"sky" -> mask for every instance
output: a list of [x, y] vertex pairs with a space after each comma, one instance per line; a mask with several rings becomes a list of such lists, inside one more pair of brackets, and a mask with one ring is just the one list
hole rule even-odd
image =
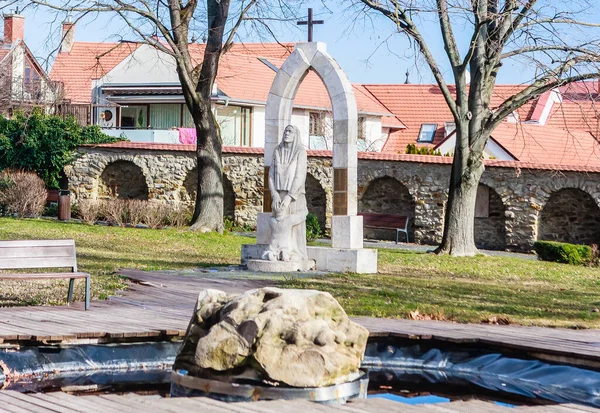
[[[314, 40], [326, 43], [328, 52], [334, 57], [345, 71], [353, 83], [405, 83], [407, 71], [409, 83], [435, 83], [428, 69], [421, 59], [415, 58], [414, 49], [404, 36], [396, 32], [394, 25], [385, 18], [374, 15], [357, 17], [356, 13], [341, 9], [332, 10], [319, 1], [309, 1], [304, 6], [314, 8], [314, 19], [325, 20], [325, 24], [314, 26]], [[57, 18], [55, 14], [45, 10], [28, 7], [21, 13], [26, 17], [25, 26], [25, 41], [41, 63], [51, 65], [53, 53], [59, 48], [62, 17]], [[89, 15], [77, 23], [75, 34], [75, 41], [116, 41], [123, 36], [127, 38], [122, 20], [118, 17], [106, 15]], [[529, 83], [533, 74], [533, 68], [526, 63], [510, 62], [501, 67], [497, 83]], [[429, 21], [425, 21], [422, 29], [435, 55], [439, 57], [447, 81], [452, 83], [441, 41], [439, 25], [433, 17]], [[293, 42], [306, 41], [306, 26], [282, 25], [273, 28], [280, 42]], [[459, 43], [468, 44], [470, 33], [462, 33], [459, 28], [456, 33]], [[600, 13], [592, 16], [592, 20], [600, 21]]]

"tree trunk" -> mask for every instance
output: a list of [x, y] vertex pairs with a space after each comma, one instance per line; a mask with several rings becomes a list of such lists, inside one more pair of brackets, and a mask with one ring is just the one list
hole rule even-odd
[[200, 122], [196, 122], [197, 146], [197, 162], [198, 182], [195, 206], [191, 229], [206, 232], [212, 231], [223, 232], [223, 200], [224, 196], [221, 154], [222, 148], [211, 106], [210, 98], [200, 101]]
[[[197, 112], [192, 111], [197, 133], [197, 160], [198, 182], [196, 202], [191, 229], [205, 232], [212, 231], [223, 232], [223, 196], [224, 198], [222, 167], [222, 145], [218, 128], [215, 117], [212, 112], [211, 99], [213, 85], [218, 72], [218, 64], [222, 49], [223, 34], [228, 15], [230, 0], [207, 0], [208, 36], [195, 93], [199, 96]], [[189, 107], [194, 105], [190, 96], [184, 92]]]
[[479, 181], [484, 169], [481, 154], [471, 151], [464, 163], [462, 157], [455, 154], [450, 180], [448, 204], [445, 213], [445, 219], [442, 243], [435, 252], [439, 254], [449, 254], [453, 256], [473, 256], [478, 254], [474, 239], [474, 222], [475, 206]]

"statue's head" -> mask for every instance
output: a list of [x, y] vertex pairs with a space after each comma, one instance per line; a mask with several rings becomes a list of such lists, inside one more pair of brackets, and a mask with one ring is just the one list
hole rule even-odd
[[284, 130], [283, 135], [283, 142], [290, 143], [299, 138], [299, 132], [298, 128], [292, 125], [288, 125]]

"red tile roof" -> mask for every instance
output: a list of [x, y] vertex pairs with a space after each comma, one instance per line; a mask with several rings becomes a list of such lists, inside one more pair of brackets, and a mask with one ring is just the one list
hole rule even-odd
[[564, 96], [562, 103], [555, 103], [546, 124], [549, 128], [553, 128], [571, 130], [587, 131], [600, 140], [600, 98], [592, 98], [586, 101], [576, 100], [570, 100]]
[[[229, 97], [238, 101], [265, 103], [276, 72], [256, 57], [264, 57], [276, 67], [280, 67], [293, 48], [293, 44], [258, 43], [234, 45], [220, 60], [217, 87]], [[89, 103], [91, 99], [91, 88], [92, 80], [102, 77], [138, 47], [138, 44], [128, 43], [90, 43], [75, 43], [70, 53], [59, 53], [51, 73], [52, 79], [64, 82], [66, 97], [77, 103]], [[330, 99], [324, 86], [317, 74], [311, 71], [302, 82], [296, 95], [295, 102], [297, 106], [326, 110], [331, 107]], [[388, 110], [360, 85], [353, 85], [358, 109], [362, 113], [390, 114]], [[195, 61], [200, 61], [204, 50], [204, 44], [192, 44], [190, 48], [190, 54]], [[385, 126], [398, 128], [403, 127], [402, 123], [394, 116], [384, 116]], [[95, 56], [101, 56], [98, 60]]]
[[[582, 172], [600, 173], [600, 164], [590, 164], [566, 165], [554, 163], [550, 160], [542, 162], [503, 161], [497, 160], [485, 160], [486, 167], [497, 167], [526, 169], [549, 170], [556, 170]], [[368, 152], [358, 152], [358, 159], [382, 161], [392, 161], [431, 164], [452, 164], [453, 157], [441, 156], [433, 156]], [[124, 149], [158, 151], [195, 152], [195, 145], [169, 144], [122, 142], [110, 144], [90, 145], [81, 145], [84, 147], [98, 147], [112, 149]], [[264, 153], [263, 148], [254, 148], [223, 146], [223, 154], [241, 154], [260, 155]], [[308, 157], [332, 157], [332, 151], [320, 150], [307, 150]]]
[[501, 145], [520, 161], [536, 163], [544, 163], [560, 165], [581, 166], [591, 166], [600, 167], [600, 144], [588, 131], [568, 130], [528, 124], [501, 123], [492, 134], [492, 137]]
[[[277, 73], [255, 57], [230, 53], [222, 57], [219, 67], [219, 74], [217, 80], [217, 86], [232, 99], [242, 101], [266, 102], [271, 85]], [[321, 78], [311, 69], [300, 85], [294, 100], [295, 106], [318, 109], [331, 109], [331, 101]], [[353, 85], [358, 111], [364, 113], [389, 114], [388, 110], [360, 85]], [[267, 61], [280, 68], [285, 60], [271, 58]], [[402, 126], [398, 119], [388, 121], [397, 128]], [[395, 118], [389, 115], [385, 120]]]
[[[440, 90], [437, 85], [394, 84], [387, 85], [381, 84], [365, 84], [364, 87], [378, 100], [402, 121], [406, 128], [391, 134], [382, 151], [394, 153], [405, 153], [406, 146], [411, 143], [416, 144], [422, 124], [437, 124], [437, 129], [432, 144], [422, 144], [428, 146], [434, 146], [441, 142], [445, 136], [444, 126], [446, 122], [454, 122], [452, 115]], [[496, 85], [491, 103], [492, 107], [497, 107], [507, 98], [522, 89], [523, 85]], [[532, 109], [533, 103], [529, 103], [519, 110], [519, 117], [524, 120]]]
[[100, 78], [112, 69], [139, 46], [137, 43], [97, 43], [75, 42], [69, 53], [58, 53], [50, 74], [51, 80], [63, 82], [65, 97], [74, 103], [87, 104], [91, 103], [92, 80]]
[[[110, 71], [137, 48], [141, 44], [128, 42], [116, 43], [97, 43], [75, 42], [70, 51], [58, 54], [51, 71], [50, 76], [53, 80], [63, 82], [65, 90], [65, 96], [75, 103], [90, 103], [91, 99], [92, 80], [100, 78]], [[249, 53], [254, 55], [270, 57], [284, 57], [288, 55], [294, 44], [262, 43], [251, 43], [249, 44], [234, 44], [230, 53]], [[190, 52], [195, 60], [200, 60], [204, 49], [204, 44], [192, 44], [190, 48]]]

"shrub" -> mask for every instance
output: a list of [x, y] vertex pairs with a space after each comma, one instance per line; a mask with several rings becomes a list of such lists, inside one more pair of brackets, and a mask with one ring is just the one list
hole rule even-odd
[[103, 214], [107, 219], [110, 224], [118, 226], [123, 226], [126, 221], [127, 215], [127, 201], [120, 199], [111, 199], [102, 203]]
[[126, 222], [134, 226], [135, 226], [143, 222], [144, 218], [145, 211], [148, 205], [147, 201], [132, 199], [126, 201]]
[[581, 265], [590, 262], [592, 255], [592, 247], [585, 245], [579, 245], [549, 241], [536, 241], [534, 244], [534, 249], [541, 260], [571, 264], [576, 265]]
[[22, 171], [6, 170], [0, 173], [0, 204], [7, 214], [15, 214], [19, 217], [24, 217], [29, 216], [34, 217], [38, 217], [43, 213], [45, 206], [47, 197], [47, 193], [44, 182], [35, 173]]
[[589, 262], [589, 265], [595, 267], [600, 267], [600, 249], [598, 245], [596, 244], [592, 244], [591, 249], [591, 258]]
[[53, 202], [47, 205], [44, 210], [43, 215], [47, 217], [58, 217], [58, 204]]
[[423, 147], [418, 147], [414, 144], [408, 144], [405, 153], [408, 154], [427, 155], [438, 156], [442, 156], [441, 152], [438, 150], [434, 150], [433, 148], [422, 146]]
[[306, 218], [306, 235], [307, 241], [311, 241], [317, 238], [322, 235], [322, 231], [317, 217], [313, 213], [309, 213]]
[[99, 216], [101, 208], [101, 203], [98, 201], [90, 199], [81, 199], [77, 204], [77, 214], [79, 217], [85, 224], [92, 225], [95, 223]]
[[157, 202], [148, 202], [145, 209], [144, 214], [144, 218], [143, 222], [150, 228], [158, 228], [163, 226], [166, 220], [166, 207], [163, 203]]
[[73, 117], [63, 118], [45, 114], [42, 109], [36, 108], [27, 116], [22, 112], [16, 112], [11, 120], [0, 117], [0, 169], [20, 169], [35, 172], [45, 182], [47, 187], [53, 189], [59, 189], [59, 180], [65, 166], [71, 163], [75, 158], [75, 150], [79, 145], [89, 143], [107, 143], [121, 140], [103, 134], [98, 126], [81, 127]]
[[192, 212], [189, 206], [182, 203], [168, 205], [167, 212], [168, 214], [167, 219], [168, 225], [176, 227], [183, 227], [189, 225], [192, 217]]

